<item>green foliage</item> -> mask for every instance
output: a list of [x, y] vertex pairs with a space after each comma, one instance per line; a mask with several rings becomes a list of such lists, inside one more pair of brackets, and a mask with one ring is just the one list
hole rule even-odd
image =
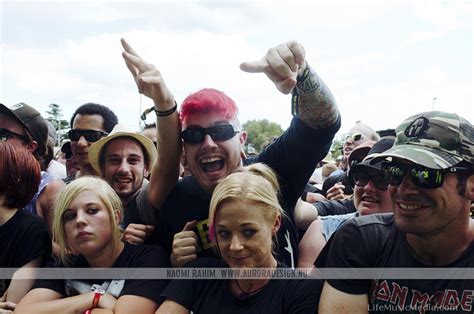
[[58, 104], [50, 104], [49, 107], [51, 109], [45, 112], [49, 115], [48, 116], [46, 120], [50, 121], [53, 125], [58, 133], [58, 139], [57, 143], [54, 144], [59, 146], [61, 142], [65, 139], [67, 139], [67, 132], [70, 127], [69, 122], [69, 121], [60, 118], [62, 118], [63, 117], [62, 110]]
[[270, 122], [267, 118], [262, 120], [249, 120], [243, 124], [243, 129], [248, 133], [248, 137], [247, 144], [254, 148], [257, 152], [261, 152], [272, 140], [280, 136], [284, 132], [280, 125], [274, 122]]

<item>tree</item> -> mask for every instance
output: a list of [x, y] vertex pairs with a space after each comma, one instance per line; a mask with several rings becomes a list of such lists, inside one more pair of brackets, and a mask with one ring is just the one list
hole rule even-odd
[[57, 139], [57, 143], [55, 143], [55, 145], [59, 145], [62, 141], [62, 140], [67, 138], [67, 131], [70, 127], [69, 122], [66, 120], [61, 119], [63, 116], [62, 111], [59, 105], [53, 103], [49, 105], [50, 110], [45, 112], [49, 115], [48, 116], [47, 120], [51, 122], [55, 128], [57, 133], [58, 133]]
[[260, 152], [269, 144], [276, 138], [282, 134], [283, 130], [280, 125], [274, 122], [270, 122], [267, 118], [262, 120], [249, 120], [243, 124], [243, 129], [248, 133], [248, 137], [247, 144], [254, 148], [259, 152]]

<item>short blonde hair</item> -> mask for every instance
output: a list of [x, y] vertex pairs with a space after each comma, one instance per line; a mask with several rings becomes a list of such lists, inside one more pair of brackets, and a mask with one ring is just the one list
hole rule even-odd
[[277, 177], [274, 171], [269, 167], [262, 163], [256, 163], [251, 165], [239, 168], [233, 173], [228, 176], [216, 186], [213, 192], [210, 204], [209, 214], [210, 232], [211, 240], [215, 246], [215, 221], [216, 213], [224, 202], [240, 200], [248, 200], [262, 205], [264, 212], [263, 214], [266, 221], [273, 225], [279, 215], [285, 216], [284, 212], [278, 200], [279, 192], [279, 186]]
[[59, 246], [59, 257], [62, 262], [67, 265], [70, 264], [70, 260], [68, 256], [71, 252], [68, 244], [64, 227], [64, 223], [63, 214], [69, 207], [72, 201], [81, 193], [85, 191], [95, 191], [107, 209], [109, 214], [111, 227], [113, 236], [113, 248], [118, 241], [120, 241], [121, 235], [120, 229], [118, 225], [119, 223], [116, 218], [115, 211], [119, 211], [121, 216], [123, 212], [123, 205], [121, 200], [114, 190], [110, 186], [107, 182], [97, 177], [90, 176], [86, 176], [77, 179], [67, 185], [65, 189], [60, 194], [55, 203], [54, 210], [54, 214], [52, 227], [53, 239]]

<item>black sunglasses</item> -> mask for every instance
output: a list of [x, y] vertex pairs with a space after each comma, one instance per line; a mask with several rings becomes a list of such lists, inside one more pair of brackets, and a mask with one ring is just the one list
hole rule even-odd
[[359, 171], [352, 171], [351, 170], [350, 175], [356, 185], [360, 187], [363, 187], [368, 184], [369, 181], [372, 181], [373, 185], [378, 189], [383, 190], [387, 190], [388, 186], [388, 184], [384, 177], [382, 172], [380, 170], [379, 174], [373, 173], [369, 173], [358, 170]]
[[405, 175], [409, 174], [413, 183], [418, 187], [428, 189], [440, 188], [443, 184], [446, 173], [465, 173], [472, 172], [472, 169], [461, 167], [452, 167], [445, 169], [433, 169], [417, 165], [408, 165], [392, 163], [382, 163], [382, 170], [386, 181], [391, 185], [396, 186], [400, 185]]
[[231, 138], [236, 135], [240, 131], [235, 131], [233, 126], [229, 124], [222, 125], [218, 125], [207, 128], [190, 128], [182, 131], [181, 136], [184, 142], [190, 144], [199, 144], [203, 142], [206, 135], [209, 135], [213, 141], [225, 141]]
[[0, 141], [5, 141], [9, 139], [13, 136], [18, 138], [24, 141], [25, 142], [30, 142], [30, 138], [28, 136], [20, 134], [17, 133], [4, 128], [0, 128]]
[[100, 131], [94, 130], [89, 130], [73, 129], [75, 130], [70, 130], [68, 134], [71, 141], [78, 141], [82, 137], [81, 136], [85, 138], [86, 141], [91, 142], [95, 142], [99, 140], [103, 137], [108, 135], [108, 133]]

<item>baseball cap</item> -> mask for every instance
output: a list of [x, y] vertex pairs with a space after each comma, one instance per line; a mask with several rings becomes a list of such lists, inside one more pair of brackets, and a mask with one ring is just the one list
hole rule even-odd
[[36, 150], [40, 156], [44, 155], [47, 150], [48, 131], [48, 127], [46, 121], [37, 110], [30, 106], [24, 103], [19, 103], [14, 105], [9, 108], [2, 104], [0, 104], [0, 113], [5, 114], [14, 118], [26, 129], [31, 136], [38, 144], [38, 146]]
[[376, 170], [381, 170], [381, 162], [371, 163], [374, 158], [380, 156], [384, 152], [391, 148], [394, 145], [395, 138], [391, 136], [389, 137], [382, 137], [379, 141], [375, 142], [368, 152], [366, 156], [361, 162], [351, 166], [350, 171], [364, 167], [369, 168], [378, 169]]
[[355, 148], [352, 151], [348, 157], [348, 164], [351, 165], [356, 162], [359, 162], [363, 160], [375, 143], [375, 141], [368, 141], [359, 145]]
[[374, 158], [371, 163], [375, 163], [380, 161], [389, 157], [404, 159], [431, 169], [445, 169], [453, 166], [463, 161], [473, 164], [474, 160], [474, 130], [472, 124], [465, 119], [454, 113], [449, 113], [438, 111], [431, 111], [417, 114], [408, 118], [399, 125], [396, 129], [397, 136], [393, 147], [385, 152]]
[[93, 143], [89, 149], [89, 161], [94, 170], [101, 174], [100, 163], [100, 157], [106, 144], [112, 140], [119, 137], [130, 138], [134, 139], [142, 145], [144, 149], [144, 154], [147, 154], [148, 160], [148, 169], [150, 170], [153, 164], [157, 158], [157, 151], [155, 146], [153, 142], [147, 137], [137, 132], [131, 131], [124, 126], [117, 123], [113, 129], [110, 134]]

